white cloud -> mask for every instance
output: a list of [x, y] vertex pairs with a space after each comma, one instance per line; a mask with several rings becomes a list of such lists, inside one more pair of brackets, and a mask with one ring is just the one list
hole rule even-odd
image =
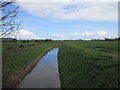
[[[17, 39], [26, 39], [24, 40], [29, 39], [27, 40], [34, 39], [40, 39], [38, 36], [31, 32], [30, 31], [21, 29], [22, 30], [20, 30], [13, 32], [5, 37], [6, 38], [15, 38], [16, 35]], [[14, 35], [15, 35], [15, 36], [14, 37]]]
[[20, 39], [39, 39], [39, 37], [33, 33], [27, 30], [19, 30], [17, 34], [17, 38]]
[[88, 32], [78, 33], [76, 32], [72, 35], [70, 36], [73, 38], [79, 38], [88, 39], [92, 39], [97, 38], [95, 39], [99, 38], [103, 38], [102, 39], [108, 36], [108, 33], [105, 31], [99, 31], [95, 32]]
[[57, 39], [65, 39], [67, 37], [63, 34], [52, 34], [51, 37]]
[[[53, 39], [99, 39], [97, 38], [101, 39], [105, 39], [104, 38], [109, 36], [109, 33], [105, 31], [101, 30], [102, 31], [90, 32], [86, 32], [80, 33], [76, 32], [72, 34], [55, 34], [51, 35]], [[112, 38], [112, 37], [111, 36], [111, 38]]]
[[[22, 30], [18, 30], [14, 32], [13, 32], [3, 38], [15, 38], [16, 35], [17, 39], [30, 39], [28, 40], [33, 39], [40, 39], [38, 36], [31, 32], [27, 30], [21, 29]], [[1, 35], [1, 37], [2, 37], [2, 36]]]
[[30, 2], [26, 3], [22, 2], [23, 3], [18, 3], [20, 6], [21, 7], [26, 11], [35, 16], [37, 16], [41, 18], [50, 18], [60, 20], [66, 20], [83, 19], [95, 21], [117, 21], [118, 17], [118, 3], [113, 2], [109, 3], [103, 2], [95, 3], [95, 2], [90, 3], [89, 1], [89, 3], [85, 2], [78, 3], [74, 3], [66, 2], [68, 3], [58, 2], [60, 3], [56, 2], [49, 2], [43, 3], [45, 2], [40, 2], [34, 3], [36, 2]]
[[98, 31], [98, 35], [102, 36], [106, 36], [107, 34], [107, 32], [103, 31]]
[[81, 33], [80, 35], [85, 36], [90, 36], [94, 35], [94, 32], [83, 32], [85, 33]]
[[16, 1], [23, 2], [119, 2], [119, 0], [18, 0]]

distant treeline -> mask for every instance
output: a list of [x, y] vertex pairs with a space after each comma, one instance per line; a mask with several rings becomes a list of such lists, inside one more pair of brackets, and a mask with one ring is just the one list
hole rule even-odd
[[104, 40], [100, 39], [91, 39], [91, 41], [120, 41], [120, 37], [116, 38], [118, 37], [114, 38], [104, 38]]
[[[86, 40], [89, 41], [120, 41], [120, 36], [119, 38], [115, 37], [117, 38], [108, 38], [100, 39], [96, 39]], [[87, 41], [85, 40], [79, 39], [77, 40], [61, 40], [64, 41]]]
[[38, 42], [51, 42], [55, 40], [50, 39], [46, 39], [44, 40], [19, 40], [17, 41], [23, 42], [27, 42], [31, 41]]
[[14, 38], [0, 38], [2, 42], [31, 42], [29, 41], [37, 42], [49, 42], [56, 41], [51, 39], [39, 40], [33, 40], [35, 39], [31, 40], [18, 40]]
[[[81, 39], [75, 40], [58, 40], [46, 39], [42, 40], [44, 39], [39, 39], [35, 40], [37, 39], [29, 40], [18, 40], [14, 38], [0, 38], [0, 41], [5, 42], [31, 42], [29, 41], [38, 42], [46, 42], [59, 41], [86, 41]], [[92, 39], [88, 41], [120, 41], [120, 37], [116, 38], [111, 38], [97, 39]]]

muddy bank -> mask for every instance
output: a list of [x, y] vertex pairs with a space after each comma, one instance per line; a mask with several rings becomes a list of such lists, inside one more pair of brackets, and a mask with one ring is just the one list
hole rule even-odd
[[13, 75], [9, 75], [9, 76], [8, 80], [5, 81], [2, 87], [5, 88], [16, 88], [19, 84], [24, 78], [29, 72], [30, 74], [30, 72], [35, 66], [41, 58], [45, 55], [46, 55], [47, 52], [54, 48], [55, 47], [51, 47], [47, 49], [43, 52], [43, 53], [34, 60], [25, 68], [21, 70], [20, 70], [18, 74], [14, 76]]

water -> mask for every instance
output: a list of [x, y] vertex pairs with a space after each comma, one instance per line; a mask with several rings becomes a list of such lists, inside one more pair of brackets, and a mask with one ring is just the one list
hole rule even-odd
[[20, 82], [19, 88], [60, 88], [60, 83], [58, 69], [58, 62], [57, 58], [58, 48], [55, 48], [53, 49], [46, 54], [36, 65], [30, 73], [25, 77], [21, 83]]

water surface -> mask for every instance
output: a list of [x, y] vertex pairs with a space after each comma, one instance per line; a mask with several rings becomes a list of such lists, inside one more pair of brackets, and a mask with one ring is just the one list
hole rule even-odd
[[25, 77], [21, 83], [20, 82], [19, 88], [60, 88], [60, 83], [58, 69], [58, 62], [57, 58], [58, 48], [54, 48], [46, 54], [36, 65], [30, 73]]

